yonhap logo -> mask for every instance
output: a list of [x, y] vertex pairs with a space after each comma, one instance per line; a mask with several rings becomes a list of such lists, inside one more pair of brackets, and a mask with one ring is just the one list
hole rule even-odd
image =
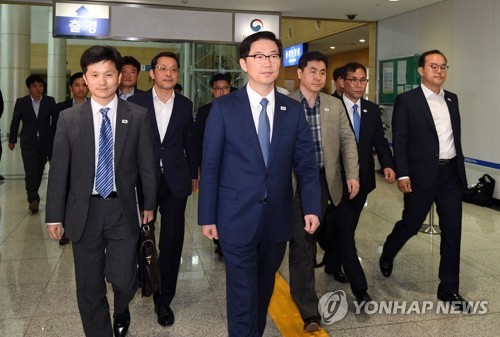
[[333, 292], [329, 292], [323, 295], [319, 300], [318, 309], [322, 319], [322, 321], [325, 325], [329, 325], [341, 320], [346, 316], [348, 309], [348, 305], [346, 297], [346, 293], [342, 290], [340, 290]]

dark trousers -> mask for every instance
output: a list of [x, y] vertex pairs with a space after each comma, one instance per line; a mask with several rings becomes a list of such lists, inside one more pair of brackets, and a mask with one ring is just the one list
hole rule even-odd
[[161, 295], [154, 295], [154, 303], [163, 306], [169, 306], [173, 299], [176, 291], [176, 286], [183, 246], [185, 227], [185, 211], [187, 198], [177, 199], [170, 190], [163, 174], [161, 174], [159, 182], [158, 199], [159, 211], [161, 215], [161, 227], [159, 241], [159, 262], [161, 278]]
[[229, 337], [259, 337], [263, 335], [265, 328], [268, 308], [274, 288], [275, 280], [275, 275], [282, 261], [286, 247], [286, 242], [275, 243], [263, 240], [253, 240], [243, 246], [226, 243], [222, 238], [219, 242], [223, 252], [226, 269], [226, 294]]
[[36, 145], [33, 146], [27, 149], [22, 147], [21, 151], [25, 173], [25, 184], [27, 192], [28, 202], [37, 201], [41, 200], [38, 193], [46, 162], [47, 164], [47, 154], [44, 148], [40, 142], [36, 140]]
[[351, 288], [354, 294], [367, 290], [367, 283], [365, 274], [358, 258], [355, 240], [355, 231], [362, 211], [367, 198], [367, 193], [361, 188], [359, 193], [354, 199], [350, 200], [346, 184], [344, 184], [344, 189], [341, 202], [334, 208], [334, 223], [335, 229], [334, 246], [325, 252], [325, 268], [335, 272], [340, 271], [342, 265], [346, 274], [350, 282]]
[[[316, 246], [316, 236], [308, 233], [304, 230], [305, 222], [300, 200], [300, 192], [297, 190], [293, 202], [293, 219], [293, 236], [289, 246], [289, 258], [290, 288], [291, 294], [301, 314], [303, 320], [313, 317], [319, 317], [318, 306], [319, 300], [315, 290], [315, 284], [314, 263], [317, 249]], [[325, 175], [323, 170], [320, 174], [321, 197], [322, 209], [322, 218], [326, 212], [329, 196], [328, 188]]]
[[115, 316], [126, 310], [137, 289], [137, 246], [139, 231], [139, 226], [136, 231], [130, 230], [130, 224], [126, 222], [119, 199], [105, 200], [91, 197], [89, 211], [85, 229], [81, 240], [73, 245], [73, 250], [77, 291], [77, 300], [85, 334], [89, 337], [112, 337], [113, 335], [108, 302], [106, 296], [106, 280], [112, 284], [114, 295], [114, 310]]
[[412, 188], [413, 192], [404, 195], [404, 207], [402, 219], [396, 223], [391, 234], [387, 238], [383, 249], [382, 258], [387, 259], [393, 259], [408, 240], [418, 233], [434, 201], [438, 216], [441, 233], [439, 277], [441, 282], [438, 289], [448, 292], [457, 293], [459, 289], [460, 254], [462, 216], [462, 196], [456, 160], [452, 160], [447, 164], [439, 166], [439, 172], [435, 184], [431, 187], [426, 189]]

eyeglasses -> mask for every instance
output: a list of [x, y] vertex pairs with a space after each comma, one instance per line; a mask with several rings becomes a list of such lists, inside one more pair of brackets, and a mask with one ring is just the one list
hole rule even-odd
[[447, 72], [447, 71], [449, 68], [449, 66], [444, 64], [445, 65], [439, 65], [433, 63], [429, 64], [428, 65], [434, 73], [437, 73], [439, 69], [442, 72]]
[[173, 67], [169, 68], [163, 65], [159, 65], [155, 67], [155, 68], [162, 72], [167, 72], [176, 73], [180, 70], [176, 67]]
[[217, 86], [212, 88], [216, 91], [225, 91], [230, 89], [230, 87], [228, 86], [226, 86], [220, 87]]
[[260, 54], [255, 54], [253, 55], [249, 55], [246, 57], [253, 57], [255, 61], [257, 64], [261, 64], [268, 58], [271, 62], [272, 63], [279, 63], [281, 58], [279, 54], [272, 54], [268, 55]]
[[353, 85], [356, 85], [360, 83], [364, 85], [365, 84], [370, 80], [366, 78], [357, 79], [359, 78], [345, 78], [346, 81], [350, 81]]

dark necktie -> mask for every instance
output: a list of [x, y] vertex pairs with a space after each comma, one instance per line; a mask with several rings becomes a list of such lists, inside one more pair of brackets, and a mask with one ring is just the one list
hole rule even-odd
[[359, 105], [355, 104], [353, 106], [353, 125], [355, 134], [357, 141], [359, 141], [360, 123], [360, 116], [358, 110], [358, 106]]
[[269, 101], [265, 98], [263, 98], [260, 103], [262, 107], [259, 117], [258, 132], [258, 137], [263, 157], [266, 166], [267, 168], [268, 162], [270, 142], [270, 124], [269, 119], [267, 113], [267, 106]]
[[100, 129], [99, 142], [98, 162], [96, 176], [96, 190], [103, 198], [107, 198], [113, 190], [114, 185], [113, 178], [114, 180], [113, 169], [113, 136], [111, 124], [109, 117], [107, 115], [109, 108], [106, 107], [99, 110], [102, 115], [102, 121]]

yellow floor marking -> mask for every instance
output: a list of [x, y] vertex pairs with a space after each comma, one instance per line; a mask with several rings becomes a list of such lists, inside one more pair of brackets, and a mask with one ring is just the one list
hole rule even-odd
[[324, 329], [311, 333], [304, 333], [303, 328], [303, 321], [297, 307], [290, 294], [290, 289], [288, 284], [280, 274], [276, 272], [276, 280], [273, 294], [269, 308], [269, 313], [283, 336], [286, 337], [327, 337], [329, 336]]

